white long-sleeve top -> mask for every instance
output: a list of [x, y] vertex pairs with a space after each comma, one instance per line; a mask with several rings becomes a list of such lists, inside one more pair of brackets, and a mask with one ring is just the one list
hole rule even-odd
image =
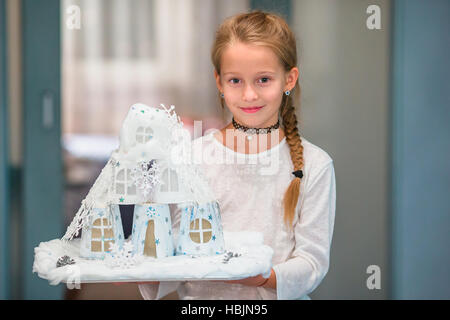
[[[158, 285], [139, 285], [141, 293], [145, 299], [160, 299], [175, 289], [181, 299], [310, 299], [308, 295], [321, 283], [328, 270], [335, 215], [336, 191], [334, 167], [332, 158], [323, 150], [302, 137], [304, 164], [302, 181], [292, 229], [286, 227], [283, 220], [284, 212], [282, 201], [285, 192], [293, 177], [293, 166], [286, 138], [270, 149], [261, 153], [251, 154], [238, 153], [225, 146], [214, 137], [214, 132], [193, 141], [193, 149], [194, 161], [201, 162], [200, 166], [220, 204], [222, 224], [225, 231], [258, 231], [263, 233], [264, 243], [274, 250], [272, 262], [277, 284], [277, 289], [247, 286], [222, 282], [200, 281], [178, 282], [162, 282]], [[173, 210], [173, 220], [174, 235], [179, 226], [180, 210]]]

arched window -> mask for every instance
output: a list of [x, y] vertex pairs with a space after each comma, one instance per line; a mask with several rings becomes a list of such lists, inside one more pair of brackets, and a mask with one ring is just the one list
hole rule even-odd
[[191, 240], [197, 243], [205, 243], [209, 242], [212, 236], [212, 229], [211, 224], [208, 220], [199, 218], [192, 221], [190, 225], [190, 229], [189, 234]]
[[99, 218], [94, 221], [91, 232], [91, 252], [106, 252], [110, 250], [110, 244], [114, 242], [114, 233], [110, 221], [106, 218]]
[[135, 195], [136, 193], [136, 186], [133, 182], [130, 169], [123, 169], [119, 170], [116, 176], [115, 186], [116, 188], [116, 194], [120, 194]]
[[163, 183], [161, 187], [160, 191], [165, 192], [178, 192], [178, 176], [175, 170], [169, 169], [165, 169], [162, 174], [162, 179]]
[[153, 130], [149, 127], [138, 127], [137, 131], [136, 132], [136, 141], [139, 143], [145, 143], [149, 141], [149, 140], [153, 138]]

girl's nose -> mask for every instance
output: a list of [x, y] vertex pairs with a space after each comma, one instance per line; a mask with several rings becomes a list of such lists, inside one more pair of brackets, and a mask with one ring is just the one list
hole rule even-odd
[[257, 99], [258, 97], [257, 93], [256, 92], [252, 87], [251, 85], [246, 85], [244, 89], [243, 96], [243, 100], [246, 101], [252, 101]]

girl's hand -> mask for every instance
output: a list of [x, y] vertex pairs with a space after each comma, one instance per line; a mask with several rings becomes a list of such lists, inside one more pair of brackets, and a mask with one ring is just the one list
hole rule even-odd
[[233, 280], [225, 281], [225, 282], [229, 283], [246, 285], [247, 286], [253, 286], [258, 287], [267, 282], [267, 278], [265, 278], [261, 275], [259, 275], [257, 276], [251, 277], [237, 280]]
[[[135, 283], [139, 285], [142, 284], [159, 284], [159, 282], [155, 281], [152, 281], [148, 282], [137, 282]], [[132, 282], [114, 282], [112, 283], [116, 286], [119, 286], [125, 284], [134, 283]]]
[[257, 276], [247, 278], [243, 279], [237, 280], [222, 281], [222, 282], [229, 283], [243, 284], [244, 285], [257, 287], [260, 286], [271, 288], [276, 288], [276, 275], [273, 269], [272, 268], [271, 273], [269, 278], [264, 278], [261, 274]]
[[270, 270], [270, 276], [269, 278], [265, 278], [261, 275], [256, 275], [258, 276], [238, 280], [234, 280], [224, 281], [222, 282], [229, 283], [235, 283], [242, 284], [246, 286], [256, 287], [260, 287], [271, 288], [276, 289], [277, 285], [277, 277], [275, 273], [276, 272], [272, 270], [274, 269]]

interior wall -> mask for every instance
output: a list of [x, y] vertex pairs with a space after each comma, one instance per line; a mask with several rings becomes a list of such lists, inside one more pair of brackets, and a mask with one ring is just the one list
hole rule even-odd
[[6, 4], [5, 0], [0, 0], [0, 88], [0, 299], [7, 299], [9, 296], [9, 265], [10, 267], [9, 254], [10, 250], [9, 247], [9, 195], [10, 191], [8, 185], [9, 177], [8, 170], [9, 166], [8, 127], [8, 121], [6, 120], [8, 116], [7, 103], [7, 78], [4, 71], [7, 66], [7, 58], [6, 49], [7, 45], [6, 16]]
[[394, 114], [393, 149], [394, 164], [393, 171], [394, 194], [393, 209], [393, 250], [392, 254], [393, 270], [393, 280], [392, 287], [394, 299], [450, 299], [450, 252], [448, 247], [450, 242], [450, 203], [449, 199], [450, 183], [450, 126], [450, 44], [449, 40], [450, 20], [450, 2], [446, 0], [437, 0], [430, 2], [414, 0], [396, 0], [395, 5], [395, 27], [394, 38], [400, 39], [394, 43], [393, 82], [394, 86], [393, 107]]
[[23, 127], [22, 122], [22, 108], [21, 71], [21, 30], [21, 19], [20, 14], [21, 0], [7, 0], [7, 4], [6, 8], [8, 17], [7, 21], [8, 25], [8, 91], [9, 105], [9, 125], [10, 162], [13, 167], [20, 167], [22, 163], [22, 131]]
[[22, 183], [21, 174], [23, 158], [22, 145], [23, 138], [22, 105], [22, 67], [21, 60], [22, 56], [21, 15], [20, 13], [22, 0], [6, 0], [8, 43], [7, 53], [8, 55], [7, 86], [8, 94], [8, 116], [9, 168], [10, 207], [9, 214], [9, 232], [10, 254], [9, 253], [10, 265], [9, 275], [10, 289], [9, 296], [13, 299], [18, 299], [22, 298], [21, 293], [21, 238], [20, 238]]
[[[297, 36], [300, 71], [300, 84], [302, 91], [300, 118], [300, 131], [305, 138], [327, 151], [334, 161], [337, 187], [337, 206], [329, 272], [319, 287], [310, 295], [312, 299], [384, 299], [388, 298], [389, 268], [388, 260], [389, 250], [388, 174], [389, 122], [389, 32], [390, 1], [375, 1], [381, 10], [381, 30], [369, 30], [366, 26], [367, 8], [373, 2], [356, 0], [337, 1], [333, 0], [293, 0], [293, 25]], [[367, 268], [372, 265], [379, 266], [381, 273], [381, 288], [369, 290], [366, 284], [368, 277]]]

